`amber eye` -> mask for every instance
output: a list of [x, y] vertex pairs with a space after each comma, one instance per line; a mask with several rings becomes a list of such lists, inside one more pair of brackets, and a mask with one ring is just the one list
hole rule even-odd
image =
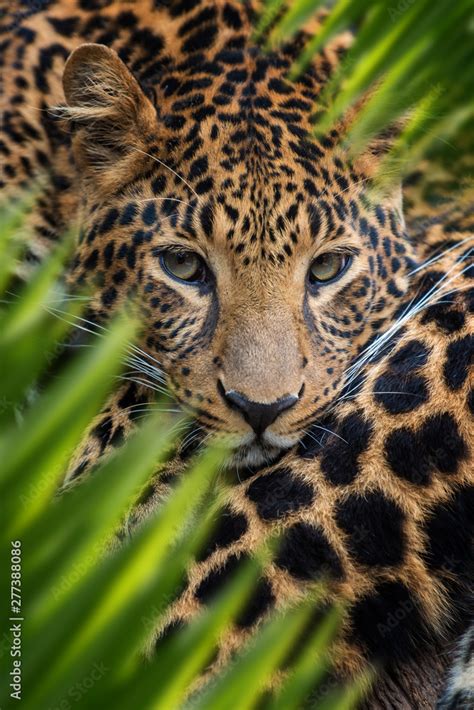
[[161, 253], [160, 261], [163, 269], [171, 276], [182, 281], [190, 283], [195, 283], [204, 281], [206, 277], [206, 267], [201, 257], [194, 252], [188, 251], [167, 250]]
[[331, 253], [326, 253], [316, 257], [311, 264], [309, 271], [309, 280], [312, 285], [322, 284], [326, 284], [333, 281], [343, 273], [348, 267], [351, 261], [351, 256], [335, 252]]

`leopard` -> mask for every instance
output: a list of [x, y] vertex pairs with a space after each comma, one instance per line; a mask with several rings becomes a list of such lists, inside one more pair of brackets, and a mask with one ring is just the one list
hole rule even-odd
[[130, 434], [159, 392], [192, 416], [193, 425], [172, 460], [152, 478], [127, 522], [124, 536], [154, 513], [203, 444], [220, 442], [232, 450], [227, 471], [232, 479], [211, 540], [190, 567], [184, 591], [170, 608], [165, 626], [154, 631], [148, 653], [199, 613], [238, 565], [275, 531], [282, 541], [244, 612], [221, 644], [214, 667], [219, 669], [252, 635], [264, 619], [325, 579], [327, 601], [345, 600], [349, 609], [333, 656], [339, 677], [351, 677], [369, 662], [381, 667], [367, 707], [473, 708], [472, 596], [474, 496], [473, 457], [473, 336], [472, 192], [456, 196], [455, 204], [409, 202], [416, 188], [394, 180], [381, 185], [376, 178], [396, 135], [396, 127], [374, 137], [361, 155], [351, 156], [346, 139], [352, 113], [322, 136], [314, 134], [314, 120], [326, 109], [320, 97], [353, 41], [351, 32], [335, 35], [296, 80], [288, 80], [289, 70], [325, 15], [316, 18], [276, 50], [264, 50], [255, 39], [255, 4], [226, 0], [40, 0], [34, 3], [14, 2], [0, 20], [0, 63], [4, 83], [0, 135], [2, 198], [11, 199], [36, 179], [38, 194], [27, 223], [32, 237], [20, 268], [26, 279], [75, 222], [80, 227], [67, 282], [92, 291], [87, 323], [103, 325], [132, 299], [140, 304], [143, 331], [128, 380], [115, 389], [75, 456], [66, 485], [75, 485]]

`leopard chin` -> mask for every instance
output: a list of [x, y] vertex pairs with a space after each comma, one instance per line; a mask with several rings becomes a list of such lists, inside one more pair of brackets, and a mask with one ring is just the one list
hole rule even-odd
[[294, 435], [285, 436], [272, 433], [273, 432], [265, 432], [261, 438], [257, 438], [254, 434], [249, 434], [243, 437], [238, 445], [233, 445], [228, 462], [228, 467], [236, 469], [260, 467], [274, 462], [286, 451], [293, 447], [298, 441], [299, 437]]
[[253, 469], [274, 462], [281, 454], [282, 450], [281, 448], [265, 446], [259, 443], [252, 444], [243, 446], [235, 450], [230, 456], [228, 464], [229, 468], [235, 469], [238, 471], [245, 468]]

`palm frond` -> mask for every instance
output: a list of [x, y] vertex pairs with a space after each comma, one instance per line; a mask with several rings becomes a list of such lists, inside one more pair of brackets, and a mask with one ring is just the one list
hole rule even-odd
[[[408, 3], [359, 0], [336, 0], [316, 35], [308, 38], [304, 49], [290, 71], [290, 78], [297, 77], [335, 34], [356, 27], [354, 42], [329, 81], [318, 101], [318, 119], [314, 127], [317, 135], [325, 134], [353, 107], [367, 97], [346, 138], [353, 152], [360, 152], [371, 138], [402, 116], [407, 124], [397, 144], [397, 166], [403, 163], [404, 173], [411, 169], [419, 156], [427, 153], [439, 160], [448, 156], [453, 164], [462, 159], [464, 173], [472, 174], [472, 162], [461, 149], [474, 116], [474, 77], [471, 69], [474, 59], [474, 8], [469, 0], [452, 3], [446, 0], [433, 3], [428, 0], [414, 0]], [[294, 36], [324, 3], [319, 0], [295, 0], [279, 18], [268, 33], [267, 46], [274, 49]], [[268, 0], [264, 5], [260, 28], [264, 33], [275, 18], [275, 0]]]

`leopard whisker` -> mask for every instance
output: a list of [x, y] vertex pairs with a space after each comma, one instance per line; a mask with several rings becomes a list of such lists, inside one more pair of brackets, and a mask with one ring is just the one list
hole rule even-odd
[[72, 314], [67, 311], [52, 307], [53, 306], [47, 306], [47, 310], [53, 315], [59, 317], [62, 315], [68, 316], [72, 319], [72, 321], [62, 318], [63, 321], [74, 327], [79, 328], [94, 335], [102, 335], [95, 330], [89, 329], [84, 326], [80, 326], [77, 322], [78, 321], [85, 324], [102, 331], [107, 332], [107, 328], [99, 324], [89, 320], [83, 317], [78, 315]]
[[146, 202], [163, 201], [171, 201], [183, 204], [189, 207], [192, 207], [191, 203], [185, 201], [177, 198], [165, 197], [156, 197], [152, 198], [147, 198], [142, 200], [138, 200], [136, 204], [141, 204]]
[[[139, 377], [143, 375], [146, 379], [147, 373], [142, 371], [138, 371], [134, 369], [128, 372], [123, 373], [122, 377], [134, 377], [138, 376]], [[170, 392], [165, 388], [158, 384], [153, 382], [154, 389], [161, 394], [168, 396]]]
[[[77, 316], [73, 316], [65, 311], [61, 311], [49, 306], [45, 309], [52, 315], [53, 315], [67, 324], [76, 329], [99, 337], [103, 334], [98, 332], [87, 327], [87, 325], [82, 325], [76, 322], [78, 319], [82, 321], [87, 324], [92, 324], [92, 322], [88, 321]], [[61, 314], [64, 314], [76, 319], [76, 321], [70, 320]]]
[[154, 391], [160, 393], [158, 394], [163, 394], [159, 387], [158, 387], [153, 383], [149, 382], [148, 380], [144, 380], [139, 378], [129, 377], [124, 375], [120, 375], [116, 378], [125, 381], [130, 381], [143, 386]]
[[[341, 440], [348, 445], [350, 443], [337, 433], [327, 428], [317, 424], [315, 422], [311, 422], [307, 428], [303, 430], [306, 434], [312, 438], [314, 438], [311, 430], [315, 428], [320, 430], [327, 434], [332, 435]], [[298, 422], [293, 426], [297, 429]]]
[[143, 360], [139, 357], [134, 355], [130, 356], [127, 356], [125, 360], [126, 363], [140, 371], [152, 377], [162, 384], [166, 384], [166, 378], [162, 370]]
[[435, 256], [424, 262], [408, 273], [408, 276], [411, 276], [428, 267], [448, 254], [466, 243], [473, 241], [474, 237], [470, 236], [458, 242], [449, 248], [443, 251], [439, 254]]
[[138, 407], [135, 409], [131, 408], [127, 408], [120, 411], [130, 411], [134, 414], [139, 413], [146, 413], [150, 414], [155, 413], [166, 413], [179, 414], [181, 410], [170, 408], [149, 408], [145, 407], [139, 408]]
[[342, 441], [348, 445], [349, 445], [349, 442], [341, 436], [335, 432], [329, 429], [313, 423], [311, 428], [316, 428], [324, 432], [334, 436]]
[[161, 363], [149, 353], [145, 351], [136, 345], [131, 345], [130, 347], [136, 354], [139, 359], [147, 360], [151, 360], [150, 366], [154, 368], [156, 371], [160, 371], [164, 374], [161, 368]]
[[203, 427], [199, 427], [199, 432], [194, 429], [186, 435], [183, 439], [181, 443], [181, 448], [185, 448], [189, 446], [193, 443], [200, 438], [200, 432], [205, 430], [204, 429]]
[[[470, 266], [467, 267], [447, 280], [446, 279], [454, 268], [465, 259], [465, 255], [460, 259], [455, 261], [453, 265], [430, 289], [420, 301], [416, 303], [414, 307], [410, 308], [415, 299], [411, 300], [404, 312], [394, 324], [384, 333], [367, 349], [362, 352], [358, 359], [344, 374], [349, 375], [348, 384], [352, 381], [354, 375], [358, 373], [359, 369], [377, 354], [382, 346], [387, 344], [387, 341], [411, 318], [422, 310], [430, 305], [441, 293], [440, 285], [445, 281], [443, 289], [454, 280], [463, 274]], [[443, 295], [447, 295], [446, 290]]]
[[[320, 446], [322, 446], [322, 440], [317, 438], [310, 430], [311, 429], [305, 429], [303, 435], [303, 436], [307, 436], [314, 441]], [[303, 445], [305, 449], [307, 447]]]

